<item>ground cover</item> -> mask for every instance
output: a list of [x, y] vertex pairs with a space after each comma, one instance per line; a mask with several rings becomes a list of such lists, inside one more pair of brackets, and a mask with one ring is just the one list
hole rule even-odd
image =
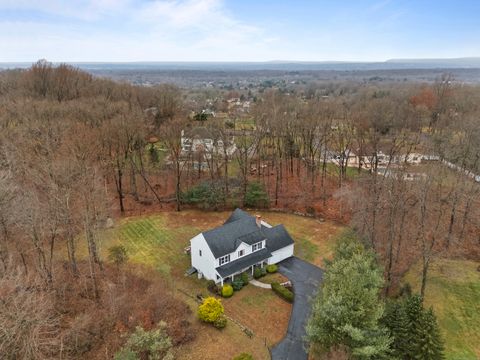
[[[442, 333], [445, 340], [446, 358], [452, 360], [456, 359], [469, 360], [480, 359], [480, 281], [479, 262], [463, 260], [437, 259], [430, 266], [425, 297], [425, 306], [432, 306], [437, 316]], [[406, 274], [404, 281], [410, 283], [414, 291], [418, 292], [420, 288], [420, 266], [415, 266]]]

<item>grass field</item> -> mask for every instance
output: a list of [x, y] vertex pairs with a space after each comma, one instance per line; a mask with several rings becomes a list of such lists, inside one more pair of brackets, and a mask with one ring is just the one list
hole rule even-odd
[[[99, 239], [100, 252], [103, 258], [107, 258], [110, 246], [121, 244], [127, 249], [130, 263], [138, 264], [144, 274], [148, 277], [149, 268], [159, 272], [172, 282], [173, 287], [194, 295], [201, 293], [207, 296], [206, 282], [193, 276], [184, 277], [185, 270], [190, 267], [190, 257], [182, 251], [189, 244], [189, 240], [200, 232], [222, 224], [231, 212], [206, 212], [190, 210], [180, 212], [161, 212], [153, 215], [125, 218], [118, 221], [114, 228], [105, 231]], [[254, 354], [256, 359], [268, 359], [268, 348], [283, 338], [287, 327], [292, 305], [286, 303], [271, 291], [249, 285], [229, 299], [223, 299], [226, 314], [253, 330], [255, 336], [250, 340], [235, 324], [231, 324], [222, 332], [200, 323], [193, 315], [192, 322], [205, 336], [200, 336], [192, 343], [184, 345], [179, 349], [178, 358], [227, 359], [233, 357], [239, 349]], [[319, 222], [313, 219], [280, 213], [262, 212], [264, 219], [273, 225], [283, 223], [296, 241], [296, 255], [307, 260], [320, 265], [324, 257], [330, 257], [336, 236], [343, 227], [329, 222]], [[185, 296], [185, 302], [193, 302], [191, 310], [195, 310], [196, 304]]]
[[[480, 274], [478, 270], [480, 263], [472, 261], [458, 260], [437, 259], [431, 265], [428, 278], [425, 300], [426, 305], [434, 308], [445, 340], [446, 350], [446, 358], [450, 360], [470, 360], [480, 359]], [[404, 280], [409, 282], [415, 291], [420, 291], [420, 267], [415, 267], [406, 275]]]

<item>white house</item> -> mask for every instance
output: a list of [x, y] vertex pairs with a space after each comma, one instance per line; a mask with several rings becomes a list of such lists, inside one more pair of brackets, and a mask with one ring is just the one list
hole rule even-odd
[[184, 155], [192, 152], [202, 151], [206, 153], [206, 156], [210, 156], [214, 154], [219, 155], [223, 155], [225, 150], [228, 156], [230, 156], [237, 150], [233, 138], [229, 138], [227, 144], [224, 144], [222, 138], [218, 132], [212, 129], [208, 129], [205, 127], [195, 127], [186, 130], [182, 130], [181, 135], [181, 142], [182, 152]]
[[224, 280], [232, 279], [236, 275], [246, 271], [253, 273], [255, 265], [262, 267], [266, 264], [275, 264], [293, 255], [295, 243], [283, 225], [272, 226], [262, 220], [260, 216], [255, 217], [237, 208], [222, 226], [199, 234], [190, 240], [191, 262], [193, 268], [197, 270], [198, 276], [223, 284]]

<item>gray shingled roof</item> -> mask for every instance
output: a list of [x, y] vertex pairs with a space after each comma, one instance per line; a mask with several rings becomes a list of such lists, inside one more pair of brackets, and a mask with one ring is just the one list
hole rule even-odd
[[250, 254], [216, 268], [216, 270], [222, 278], [224, 278], [240, 271], [267, 259], [272, 256], [271, 252], [268, 249], [264, 248], [254, 252]]
[[[204, 232], [203, 235], [215, 258], [228, 254], [236, 250], [236, 249], [242, 242], [240, 238], [244, 237], [247, 238], [249, 234], [258, 233], [260, 229], [256, 224], [256, 220], [253, 216], [252, 217], [244, 218], [228, 223], [214, 229]], [[256, 242], [266, 239], [264, 236]], [[258, 238], [260, 234], [256, 234], [255, 237]]]
[[280, 224], [275, 226], [271, 228], [267, 228], [261, 229], [265, 235], [267, 239], [266, 243], [266, 247], [272, 252], [284, 247], [285, 247], [294, 243], [294, 241], [284, 226], [284, 225]]
[[232, 213], [229, 218], [225, 221], [225, 225], [226, 224], [237, 220], [253, 217], [250, 215], [246, 212], [238, 208], [236, 208]]
[[283, 225], [279, 225], [269, 228], [262, 225], [260, 229], [257, 225], [255, 217], [240, 209], [236, 209], [227, 220], [224, 225], [208, 231], [204, 232], [203, 235], [213, 254], [217, 258], [235, 251], [242, 242], [251, 245], [262, 240], [266, 239], [266, 247], [271, 252], [292, 244], [294, 242]]

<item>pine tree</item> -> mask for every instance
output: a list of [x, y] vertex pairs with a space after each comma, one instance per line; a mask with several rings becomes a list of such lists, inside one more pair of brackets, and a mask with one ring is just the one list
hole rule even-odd
[[409, 341], [410, 337], [410, 333], [409, 320], [407, 316], [404, 303], [399, 301], [393, 301], [386, 304], [387, 305], [382, 323], [388, 328], [393, 339], [393, 341], [391, 345], [392, 353], [395, 357], [402, 359], [407, 358], [409, 351], [411, 345]]
[[423, 312], [417, 323], [415, 354], [414, 359], [423, 360], [439, 360], [444, 359], [444, 348], [437, 321], [432, 309], [431, 307], [429, 310]]
[[408, 324], [407, 338], [406, 341], [408, 345], [406, 351], [404, 355], [406, 359], [414, 359], [416, 354], [418, 338], [417, 331], [418, 333], [418, 324], [421, 317], [424, 312], [422, 302], [422, 298], [418, 295], [414, 295], [407, 298], [404, 306]]
[[307, 327], [307, 335], [311, 343], [317, 346], [325, 352], [337, 347], [345, 348], [349, 352], [352, 359], [382, 359], [388, 357], [390, 350], [391, 339], [386, 328], [378, 321], [383, 317], [384, 305], [379, 296], [383, 283], [383, 277], [376, 263], [374, 254], [364, 249], [356, 239], [350, 236], [342, 239], [337, 246], [334, 259], [327, 264], [322, 290], [314, 306], [311, 319]]

